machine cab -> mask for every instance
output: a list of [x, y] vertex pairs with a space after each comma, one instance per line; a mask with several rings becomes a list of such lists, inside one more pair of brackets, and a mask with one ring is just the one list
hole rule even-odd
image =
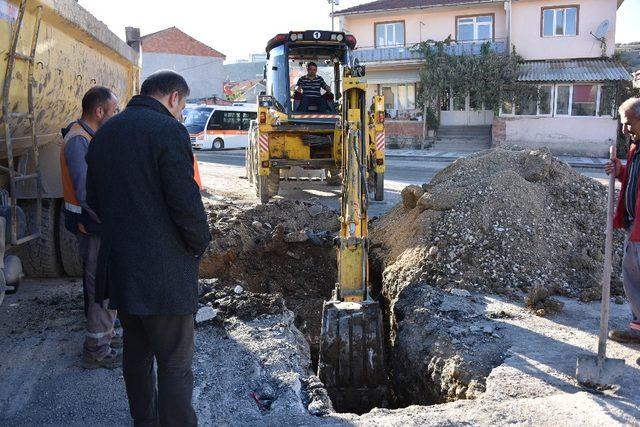
[[[279, 34], [269, 41], [266, 48], [267, 54], [267, 63], [265, 67], [266, 94], [273, 102], [273, 108], [289, 117], [289, 121], [302, 120], [322, 121], [335, 120], [339, 113], [339, 103], [335, 96], [341, 94], [341, 85], [342, 67], [350, 64], [351, 52], [355, 47], [356, 41], [352, 35], [346, 35], [342, 32], [322, 31], [293, 31], [286, 34]], [[317, 65], [317, 76], [312, 81], [319, 79], [329, 87], [329, 92], [326, 87], [321, 89], [319, 97], [316, 91], [295, 91], [301, 78], [305, 79], [307, 75], [307, 67], [311, 62]]]

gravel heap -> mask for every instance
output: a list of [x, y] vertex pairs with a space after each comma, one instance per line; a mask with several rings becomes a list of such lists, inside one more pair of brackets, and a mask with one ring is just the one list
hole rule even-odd
[[[437, 174], [428, 185], [406, 187], [402, 193], [403, 201], [374, 224], [372, 235], [373, 256], [382, 263], [384, 288], [387, 294], [394, 295], [393, 287], [405, 281], [422, 281], [444, 289], [461, 289], [518, 296], [528, 293], [537, 285], [536, 292], [540, 293], [542, 287], [552, 294], [577, 298], [584, 301], [599, 299], [603, 262], [607, 191], [605, 186], [575, 171], [568, 165], [554, 158], [547, 150], [518, 150], [490, 149], [457, 161]], [[612, 295], [622, 295], [620, 276], [623, 234], [617, 231], [614, 240]]]

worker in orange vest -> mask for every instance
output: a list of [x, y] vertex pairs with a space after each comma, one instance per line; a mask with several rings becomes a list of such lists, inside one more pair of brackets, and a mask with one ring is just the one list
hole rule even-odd
[[116, 311], [107, 309], [108, 301], [101, 304], [95, 303], [95, 275], [100, 244], [99, 227], [99, 220], [86, 203], [86, 186], [87, 164], [85, 158], [95, 132], [110, 118], [117, 113], [117, 97], [106, 87], [95, 86], [88, 90], [82, 100], [82, 115], [80, 119], [69, 124], [62, 132], [64, 142], [61, 147], [60, 156], [61, 173], [65, 207], [65, 227], [77, 236], [80, 253], [83, 263], [83, 283], [86, 323], [86, 331], [83, 349], [82, 366], [88, 369], [97, 368], [116, 368], [122, 365], [122, 354], [114, 348], [122, 348], [122, 334], [118, 335], [113, 331], [116, 318]]

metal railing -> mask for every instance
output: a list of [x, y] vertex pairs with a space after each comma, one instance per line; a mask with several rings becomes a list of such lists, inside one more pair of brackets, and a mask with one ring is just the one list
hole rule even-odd
[[[417, 44], [407, 44], [402, 46], [380, 47], [360, 47], [353, 51], [353, 55], [362, 63], [390, 62], [395, 61], [415, 61], [425, 59]], [[479, 55], [484, 44], [488, 42], [491, 51], [498, 53], [507, 53], [507, 45], [505, 39], [496, 39], [492, 40], [485, 40], [452, 42], [444, 47], [445, 52], [451, 55]]]

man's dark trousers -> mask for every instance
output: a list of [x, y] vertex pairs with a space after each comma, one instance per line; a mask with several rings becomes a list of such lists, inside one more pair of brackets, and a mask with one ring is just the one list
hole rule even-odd
[[[197, 418], [192, 404], [193, 375], [191, 366], [194, 350], [194, 321], [192, 315], [132, 315], [119, 313], [123, 329], [124, 348], [123, 355], [123, 370], [132, 418], [135, 426], [197, 426]], [[158, 389], [156, 389], [156, 376], [154, 370], [154, 357], [158, 365]]]

